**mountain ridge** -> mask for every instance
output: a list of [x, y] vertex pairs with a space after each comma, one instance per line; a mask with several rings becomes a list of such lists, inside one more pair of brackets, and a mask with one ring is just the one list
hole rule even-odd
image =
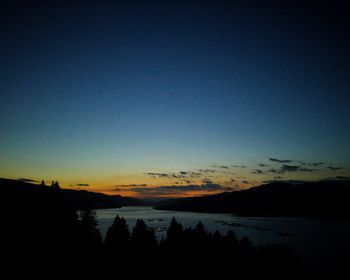
[[245, 190], [239, 191], [227, 192], [210, 196], [185, 198], [156, 206], [155, 209], [162, 210], [187, 211], [194, 212], [219, 213], [230, 213], [245, 216], [265, 216], [308, 217], [342, 217], [350, 218], [350, 215], [347, 206], [350, 196], [350, 185], [348, 181], [339, 182], [329, 181], [321, 181], [317, 182], [306, 182], [302, 184], [296, 185], [289, 183], [282, 183], [280, 182], [265, 184]]
[[111, 208], [119, 208], [123, 206], [136, 205], [143, 205], [142, 202], [135, 198], [116, 196], [112, 196], [100, 193], [87, 191], [88, 190], [59, 189], [55, 189], [55, 187], [39, 185], [21, 181], [19, 180], [0, 178], [0, 199], [2, 206], [13, 207], [19, 206], [20, 207], [36, 207], [43, 206], [51, 200], [53, 199], [53, 193], [59, 194], [60, 198], [71, 208], [76, 210], [80, 210], [88, 208], [96, 209]]

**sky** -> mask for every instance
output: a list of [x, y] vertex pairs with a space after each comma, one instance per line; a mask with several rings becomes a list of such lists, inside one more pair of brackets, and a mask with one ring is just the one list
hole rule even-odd
[[350, 51], [349, 33], [350, 7], [345, 1], [24, 1], [9, 1], [3, 3], [0, 12], [1, 29], [0, 100], [0, 177], [36, 181], [58, 180], [62, 187], [141, 197], [157, 197], [202, 195], [247, 188], [275, 180], [293, 180], [350, 179]]

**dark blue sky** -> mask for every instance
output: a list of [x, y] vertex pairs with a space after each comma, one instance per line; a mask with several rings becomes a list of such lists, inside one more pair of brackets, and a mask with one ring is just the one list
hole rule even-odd
[[[2, 177], [58, 178], [67, 184], [79, 181], [126, 183], [140, 181], [145, 172], [174, 172], [204, 168], [214, 165], [242, 164], [255, 168], [270, 158], [283, 158], [308, 162], [323, 161], [325, 165], [342, 166], [342, 170], [336, 174], [327, 174], [323, 171], [287, 174], [284, 179], [344, 175], [349, 175], [350, 155], [350, 113], [349, 4], [337, 1], [256, 1], [141, 1], [110, 2], [104, 1], [28, 1], [22, 2], [11, 1], [1, 8], [1, 59], [0, 164]], [[254, 175], [248, 170], [244, 175], [235, 175], [256, 183], [271, 178], [274, 174]], [[216, 182], [223, 182], [217, 175]]]

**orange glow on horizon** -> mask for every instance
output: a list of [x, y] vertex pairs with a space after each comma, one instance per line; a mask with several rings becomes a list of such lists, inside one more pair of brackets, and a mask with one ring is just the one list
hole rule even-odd
[[154, 198], [177, 198], [196, 197], [200, 196], [211, 195], [220, 193], [224, 192], [222, 190], [218, 191], [185, 191], [174, 194], [175, 193], [168, 194], [164, 194], [150, 195], [152, 194], [147, 195], [143, 195], [137, 192], [133, 191], [128, 191], [128, 190], [116, 192], [114, 191], [97, 191], [96, 189], [96, 192], [100, 192], [105, 194], [108, 195], [118, 195], [126, 197], [132, 197], [141, 199]]

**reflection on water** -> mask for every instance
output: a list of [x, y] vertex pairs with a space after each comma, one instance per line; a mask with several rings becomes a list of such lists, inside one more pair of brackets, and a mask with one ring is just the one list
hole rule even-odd
[[137, 219], [143, 219], [147, 224], [155, 230], [158, 238], [164, 236], [173, 216], [186, 227], [192, 227], [196, 225], [198, 221], [202, 221], [207, 231], [213, 231], [218, 230], [222, 233], [226, 233], [230, 229], [234, 230], [238, 238], [246, 236], [256, 245], [261, 245], [278, 242], [288, 244], [294, 248], [303, 258], [307, 265], [314, 267], [316, 271], [339, 265], [339, 262], [350, 260], [350, 224], [350, 220], [329, 220], [298, 218], [263, 218], [241, 217], [228, 214], [213, 214], [156, 210], [151, 207], [138, 206], [136, 207], [125, 207], [117, 209], [105, 209], [97, 210], [96, 212], [102, 236], [105, 236], [108, 228], [111, 224], [117, 214], [125, 218], [131, 230], [135, 224]]

